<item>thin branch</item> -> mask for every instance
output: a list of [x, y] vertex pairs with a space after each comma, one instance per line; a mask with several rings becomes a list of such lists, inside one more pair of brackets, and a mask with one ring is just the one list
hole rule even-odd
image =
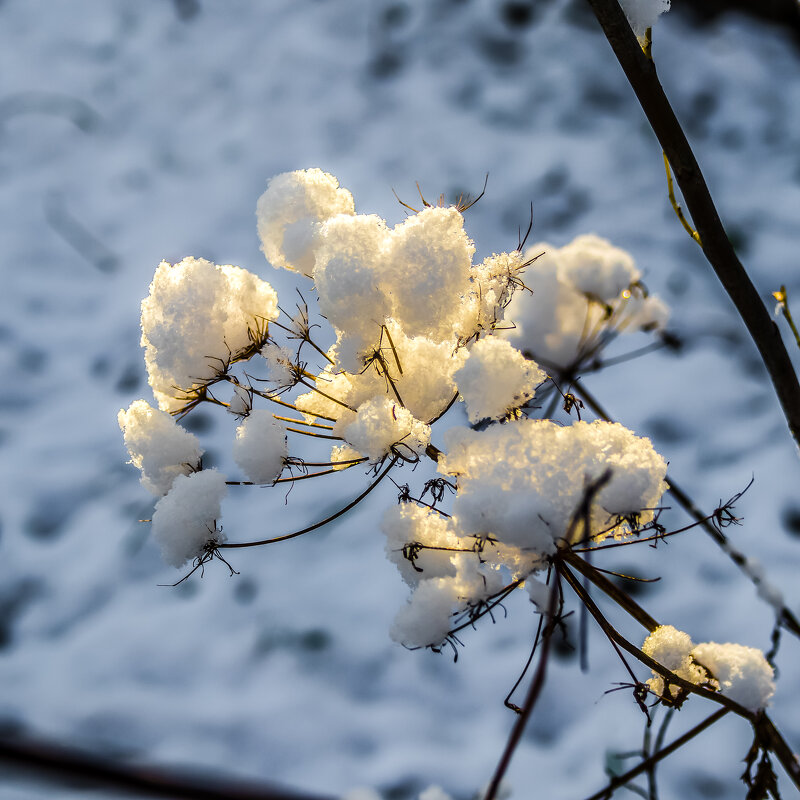
[[558, 607], [560, 576], [556, 566], [555, 579], [550, 590], [547, 614], [547, 621], [542, 634], [542, 648], [538, 663], [527, 696], [513, 727], [507, 743], [491, 781], [484, 795], [484, 800], [495, 800], [498, 790], [520, 740], [538, 698], [544, 685], [552, 635], [559, 619], [556, 613]]
[[352, 501], [335, 513], [303, 529], [276, 537], [257, 541], [237, 543], [222, 543], [218, 545], [219, 549], [225, 548], [230, 549], [261, 546], [288, 540], [320, 528], [345, 514], [357, 505], [386, 477], [399, 458], [395, 456], [381, 474], [359, 495]]
[[673, 181], [668, 158], [664, 152], [663, 157], [668, 186], [668, 195], [673, 209], [677, 217], [686, 231], [697, 244], [702, 248], [702, 242], [700, 237], [696, 230], [690, 225], [685, 216], [682, 209], [676, 200]]
[[658, 751], [624, 774], [614, 777], [604, 789], [590, 796], [585, 800], [608, 800], [616, 789], [623, 786], [642, 773], [647, 772], [656, 764], [674, 752], [721, 719], [728, 713], [728, 709], [723, 708], [718, 710], [669, 745]]
[[788, 296], [786, 286], [783, 284], [777, 292], [773, 292], [773, 296], [776, 300], [778, 309], [784, 316], [794, 336], [796, 344], [800, 347], [800, 333], [797, 328], [790, 310], [788, 302]]
[[778, 328], [736, 254], [722, 224], [697, 161], [657, 76], [654, 64], [645, 54], [637, 41], [617, 0], [588, 0], [670, 164], [702, 243], [703, 252], [732, 301], [757, 347], [769, 374], [795, 442], [800, 446], [800, 385]]

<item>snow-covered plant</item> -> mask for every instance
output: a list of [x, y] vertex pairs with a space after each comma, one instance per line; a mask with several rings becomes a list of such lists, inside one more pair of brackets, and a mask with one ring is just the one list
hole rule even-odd
[[[669, 532], [661, 521], [663, 493], [676, 490], [667, 474], [667, 463], [647, 439], [608, 419], [578, 379], [613, 362], [605, 350], [624, 333], [650, 337], [644, 351], [666, 340], [667, 307], [647, 290], [631, 255], [597, 235], [583, 235], [561, 247], [539, 244], [493, 255], [477, 263], [463, 216], [470, 203], [423, 205], [393, 227], [377, 215], [356, 213], [353, 197], [333, 176], [312, 168], [273, 177], [256, 205], [262, 250], [273, 266], [300, 273], [301, 301], [288, 313], [269, 284], [242, 268], [194, 258], [159, 265], [141, 310], [142, 338], [149, 381], [160, 410], [139, 399], [118, 415], [125, 443], [145, 487], [159, 497], [151, 522], [165, 561], [189, 575], [231, 548], [264, 546], [317, 529], [347, 512], [387, 478], [399, 486], [399, 502], [383, 510], [381, 524], [388, 556], [411, 591], [390, 627], [391, 638], [408, 648], [458, 649], [461, 632], [492, 613], [514, 590], [525, 590], [540, 621], [536, 641], [542, 653], [524, 708], [515, 706], [523, 726], [540, 690], [551, 638], [567, 614], [567, 586], [621, 654], [625, 649], [653, 672], [648, 681], [638, 677], [624, 658], [635, 700], [650, 722], [652, 705], [679, 707], [695, 692], [754, 723], [759, 751], [780, 753], [774, 726], [767, 735], [764, 710], [774, 690], [773, 668], [760, 650], [737, 644], [693, 644], [688, 634], [659, 623], [589, 561], [593, 552], [644, 542], [656, 543], [693, 525]], [[360, 496], [335, 513], [295, 531], [258, 541], [228, 540], [220, 521], [229, 484], [271, 486], [354, 469], [373, 476]], [[232, 459], [242, 473], [230, 477], [202, 465], [200, 441], [176, 422], [201, 405], [219, 406], [230, 414]], [[611, 598], [650, 632], [641, 649], [621, 636], [592, 600], [588, 585]], [[723, 537], [739, 494], [695, 522]], [[311, 440], [321, 452], [314, 462], [303, 458], [297, 445]], [[504, 768], [499, 768], [484, 797], [496, 798]], [[598, 418], [584, 421], [587, 404]]]

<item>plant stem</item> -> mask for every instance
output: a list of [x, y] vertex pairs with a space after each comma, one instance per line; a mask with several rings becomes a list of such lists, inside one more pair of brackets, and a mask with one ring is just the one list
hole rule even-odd
[[736, 254], [719, 217], [702, 173], [682, 128], [658, 79], [654, 64], [643, 52], [617, 0], [588, 0], [670, 164], [702, 243], [703, 252], [732, 301], [757, 347], [769, 374], [795, 442], [800, 446], [800, 385], [778, 328]]
[[648, 772], [656, 764], [677, 750], [685, 744], [721, 719], [728, 713], [728, 709], [721, 708], [669, 745], [658, 751], [624, 774], [614, 777], [604, 789], [590, 796], [585, 800], [607, 800], [616, 789], [626, 784], [631, 780], [644, 772]]

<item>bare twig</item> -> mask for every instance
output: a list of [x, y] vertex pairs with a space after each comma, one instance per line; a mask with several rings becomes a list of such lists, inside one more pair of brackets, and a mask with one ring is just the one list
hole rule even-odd
[[625, 773], [614, 777], [604, 789], [590, 796], [585, 800], [608, 800], [616, 789], [626, 784], [639, 775], [652, 769], [653, 766], [674, 752], [721, 719], [729, 712], [723, 708], [718, 710], [669, 745], [659, 750]]

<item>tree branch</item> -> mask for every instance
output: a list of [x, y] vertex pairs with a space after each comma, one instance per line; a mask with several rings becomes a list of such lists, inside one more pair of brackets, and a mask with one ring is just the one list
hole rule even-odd
[[778, 328], [738, 258], [724, 229], [697, 161], [657, 76], [654, 63], [646, 56], [633, 33], [617, 0], [588, 0], [672, 168], [701, 241], [703, 252], [735, 306], [757, 347], [771, 379], [795, 442], [800, 446], [800, 385]]

